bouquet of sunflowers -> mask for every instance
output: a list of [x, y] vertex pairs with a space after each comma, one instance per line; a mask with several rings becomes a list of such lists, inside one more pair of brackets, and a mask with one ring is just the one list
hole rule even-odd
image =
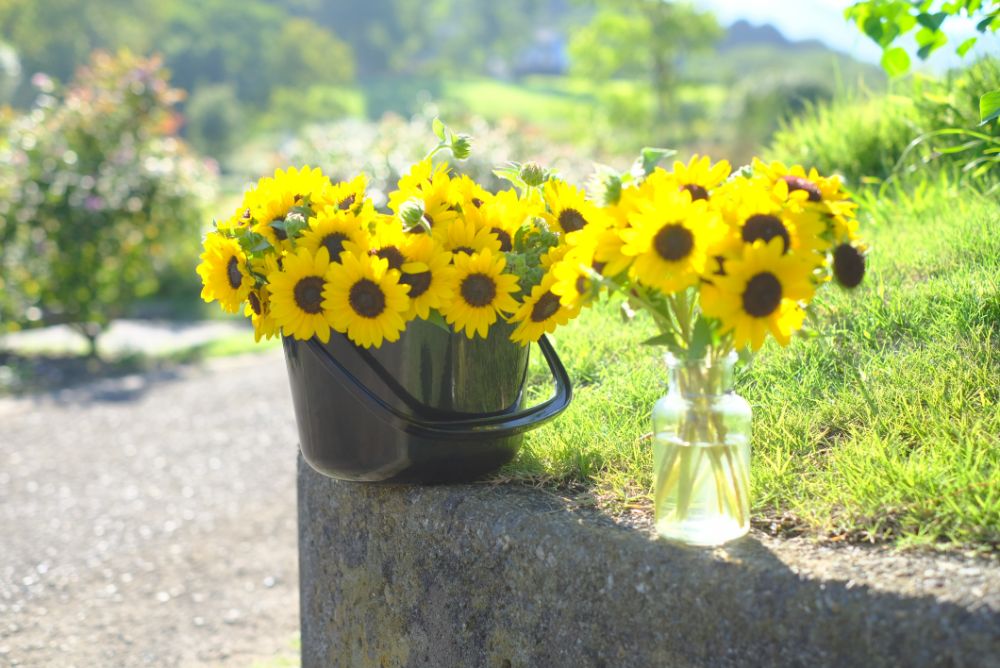
[[672, 392], [654, 406], [655, 508], [659, 533], [691, 542], [715, 543], [743, 534], [748, 528], [750, 406], [729, 391], [736, 350], [745, 355], [760, 349], [769, 334], [782, 346], [803, 326], [809, 304], [819, 289], [833, 280], [849, 289], [859, 285], [864, 275], [866, 247], [857, 234], [856, 205], [849, 200], [837, 177], [827, 178], [812, 170], [758, 161], [732, 175], [729, 164], [695, 156], [687, 165], [676, 161], [671, 172], [655, 166], [662, 154], [646, 151], [631, 173], [621, 174], [605, 168], [598, 172], [597, 185], [603, 201], [591, 224], [574, 235], [566, 246], [561, 266], [553, 268], [551, 289], [569, 305], [579, 294], [595, 295], [589, 284], [622, 294], [625, 313], [646, 310], [658, 327], [659, 334], [645, 343], [668, 347]]
[[333, 329], [366, 349], [398, 340], [409, 320], [426, 319], [470, 337], [484, 337], [499, 320], [513, 324], [511, 339], [525, 346], [576, 316], [585, 302], [575, 297], [573, 261], [564, 259], [587, 222], [607, 219], [607, 214], [585, 199], [584, 191], [561, 181], [536, 164], [512, 165], [498, 172], [518, 187], [492, 194], [468, 177], [454, 175], [447, 163], [432, 162], [435, 152], [449, 148], [458, 159], [468, 156], [469, 140], [435, 122], [435, 132], [442, 141], [426, 159], [413, 165], [388, 198], [388, 211], [378, 211], [366, 193], [365, 175], [335, 184], [316, 168], [278, 170], [245, 193], [236, 211], [207, 234], [198, 271], [203, 281], [202, 299], [217, 302], [227, 312], [243, 311], [252, 321], [257, 341], [279, 335], [304, 340], [315, 337], [326, 344]]

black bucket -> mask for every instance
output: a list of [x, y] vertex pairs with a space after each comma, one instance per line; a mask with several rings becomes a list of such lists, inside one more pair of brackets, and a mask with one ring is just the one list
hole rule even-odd
[[354, 345], [346, 336], [333, 332], [328, 344], [284, 338], [284, 347], [302, 453], [306, 461], [320, 473], [343, 480], [378, 482], [452, 482], [473, 480], [497, 469], [515, 456], [525, 432], [562, 413], [571, 400], [571, 384], [557, 355], [544, 335], [538, 344], [554, 378], [555, 394], [543, 403], [522, 410], [523, 391], [528, 369], [528, 348], [509, 342], [510, 325], [495, 323], [486, 339], [469, 339], [421, 320], [414, 320], [396, 343], [384, 343], [380, 349], [365, 350]]

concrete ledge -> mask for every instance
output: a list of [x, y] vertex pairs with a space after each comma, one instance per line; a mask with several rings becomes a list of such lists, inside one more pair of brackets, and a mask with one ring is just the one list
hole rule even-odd
[[646, 532], [614, 525], [591, 512], [574, 510], [553, 494], [517, 487], [478, 485], [426, 487], [387, 487], [333, 481], [314, 472], [299, 459], [299, 514], [302, 654], [304, 668], [343, 666], [517, 667], [596, 666], [1000, 666], [1000, 594], [995, 563], [947, 557], [907, 557], [876, 550], [816, 548], [805, 543], [752, 536], [720, 550], [689, 549], [653, 540]]

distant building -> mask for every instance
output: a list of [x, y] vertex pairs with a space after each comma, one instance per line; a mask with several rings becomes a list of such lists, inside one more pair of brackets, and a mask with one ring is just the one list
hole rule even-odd
[[516, 77], [532, 74], [562, 75], [567, 72], [569, 65], [569, 60], [566, 37], [553, 29], [539, 29], [534, 36], [533, 43], [514, 58], [513, 73]]

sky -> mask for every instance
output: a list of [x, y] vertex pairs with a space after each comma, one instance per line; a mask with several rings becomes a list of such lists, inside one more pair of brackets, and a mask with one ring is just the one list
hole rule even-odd
[[[880, 49], [853, 24], [844, 19], [843, 13], [846, 8], [854, 3], [850, 0], [700, 0], [698, 5], [713, 10], [724, 26], [742, 18], [754, 24], [771, 23], [787, 37], [794, 40], [816, 38], [837, 49], [849, 53], [859, 59], [877, 63], [881, 55]], [[944, 31], [949, 35], [949, 43], [932, 56], [927, 65], [928, 69], [939, 70], [958, 64], [954, 49], [965, 37], [975, 35], [973, 22], [960, 18], [947, 20]], [[995, 36], [981, 39], [981, 43], [977, 51], [1000, 51], [1000, 44]], [[913, 55], [916, 51], [905, 42], [901, 42]]]

